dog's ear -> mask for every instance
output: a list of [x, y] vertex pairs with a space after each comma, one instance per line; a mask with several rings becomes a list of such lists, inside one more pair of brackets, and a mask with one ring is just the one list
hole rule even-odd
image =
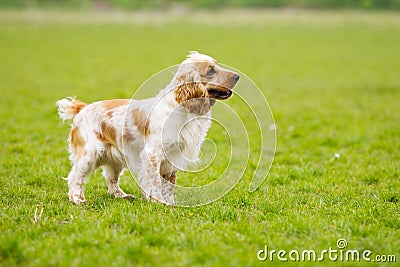
[[193, 72], [187, 72], [176, 77], [177, 85], [174, 91], [175, 100], [176, 100], [178, 104], [186, 108], [189, 112], [194, 113], [199, 115], [203, 115], [209, 111], [211, 107], [212, 103], [208, 97], [206, 86], [201, 82], [198, 74], [192, 71]]

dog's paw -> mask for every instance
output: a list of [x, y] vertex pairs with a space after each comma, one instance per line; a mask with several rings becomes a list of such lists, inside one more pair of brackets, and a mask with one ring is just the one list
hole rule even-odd
[[134, 200], [135, 198], [135, 196], [130, 194], [126, 194], [121, 198], [124, 198], [130, 200]]
[[70, 202], [71, 202], [77, 205], [86, 204], [86, 202], [85, 198], [83, 194], [83, 192], [81, 192], [75, 193], [71, 192], [67, 195], [69, 195], [69, 198]]
[[121, 188], [118, 188], [113, 191], [108, 191], [109, 194], [115, 196], [117, 198], [123, 198], [132, 200], [136, 198], [134, 196], [130, 194], [126, 194]]

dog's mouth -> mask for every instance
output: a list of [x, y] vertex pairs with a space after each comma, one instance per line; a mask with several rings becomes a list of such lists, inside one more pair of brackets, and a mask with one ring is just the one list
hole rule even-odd
[[208, 97], [211, 98], [221, 100], [225, 100], [232, 96], [232, 93], [234, 93], [230, 90], [224, 91], [218, 90], [214, 88], [211, 88], [207, 90], [208, 92]]

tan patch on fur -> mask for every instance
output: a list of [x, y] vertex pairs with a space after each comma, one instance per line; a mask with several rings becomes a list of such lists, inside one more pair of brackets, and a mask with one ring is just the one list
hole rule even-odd
[[211, 106], [208, 97], [208, 93], [203, 83], [199, 82], [183, 82], [182, 84], [178, 85], [174, 92], [175, 101], [180, 105], [186, 108], [189, 112], [197, 114], [202, 115], [209, 111]]
[[180, 104], [182, 104], [187, 101], [191, 99], [206, 97], [207, 97], [207, 91], [203, 84], [199, 82], [183, 82], [182, 84], [178, 85], [176, 89], [174, 91], [175, 100]]
[[172, 182], [170, 183], [175, 184], [176, 182], [176, 172], [172, 172], [174, 173], [166, 174], [162, 175], [163, 178], [167, 181]]
[[104, 143], [109, 144], [113, 146], [117, 146], [116, 133], [116, 132], [115, 128], [112, 127], [104, 122], [102, 122], [101, 125], [101, 132], [97, 133], [96, 134], [98, 139]]
[[77, 101], [76, 100], [73, 104], [73, 109], [72, 111], [74, 115], [79, 113], [86, 105], [87, 107], [87, 104], [83, 102]]
[[151, 155], [149, 155], [149, 159], [151, 164], [154, 168], [157, 168], [157, 162], [155, 158], [155, 156]]
[[138, 128], [138, 130], [142, 135], [147, 136], [150, 134], [149, 121], [146, 117], [144, 113], [140, 110], [139, 109], [136, 109], [132, 110], [132, 116], [134, 125]]
[[200, 62], [196, 62], [197, 68], [199, 72], [200, 76], [204, 77], [207, 76], [207, 73], [210, 67], [216, 65], [214, 64], [210, 64], [210, 62], [208, 61], [198, 61]]
[[86, 152], [84, 148], [85, 144], [85, 142], [81, 135], [80, 134], [78, 128], [73, 128], [70, 133], [70, 142], [73, 150], [76, 156], [76, 157], [78, 161], [82, 156], [86, 155]]
[[130, 100], [128, 99], [115, 99], [111, 100], [107, 100], [102, 102], [103, 107], [107, 110], [110, 110], [120, 106], [128, 104]]
[[124, 139], [129, 142], [133, 142], [136, 139], [133, 133], [129, 131], [129, 128], [125, 127], [124, 131], [123, 136]]
[[[209, 87], [207, 83], [211, 83], [212, 87], [218, 89], [222, 91], [226, 91], [231, 89], [235, 86], [237, 82], [238, 81], [234, 79], [234, 77], [237, 73], [234, 72], [226, 69], [222, 68], [216, 64], [209, 64], [209, 62], [206, 61], [197, 63], [198, 68], [202, 83], [207, 87]], [[210, 67], [213, 67], [215, 71], [214, 77], [209, 77], [207, 74]], [[215, 87], [219, 84], [218, 88]]]
[[178, 149], [181, 153], [183, 153], [186, 147], [186, 146], [185, 142], [181, 141], [177, 143], [176, 144], [176, 145]]

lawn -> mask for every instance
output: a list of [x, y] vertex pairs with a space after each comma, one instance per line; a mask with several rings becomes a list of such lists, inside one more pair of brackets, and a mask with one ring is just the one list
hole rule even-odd
[[[314, 250], [337, 249], [336, 241], [340, 238], [346, 239], [349, 249], [362, 251], [370, 250], [375, 255], [395, 255], [400, 262], [400, 21], [397, 13], [383, 13], [279, 11], [251, 12], [228, 11], [188, 14], [164, 14], [82, 13], [47, 11], [0, 11], [0, 239], [0, 266], [123, 266], [136, 265], [161, 266], [225, 266], [284, 265], [276, 258], [261, 263], [256, 253], [267, 245], [269, 250]], [[190, 208], [166, 206], [142, 200], [139, 188], [127, 172], [122, 178], [121, 187], [139, 198], [131, 202], [107, 196], [107, 185], [99, 172], [92, 176], [86, 187], [87, 205], [75, 206], [68, 202], [66, 181], [60, 179], [67, 176], [70, 167], [66, 146], [69, 123], [62, 123], [56, 113], [55, 101], [66, 96], [76, 96], [87, 102], [115, 98], [130, 98], [141, 84], [153, 74], [182, 60], [190, 49], [209, 54], [248, 75], [259, 87], [269, 102], [276, 122], [277, 146], [274, 162], [266, 180], [257, 191], [250, 193], [248, 189], [251, 177], [247, 174], [228, 195], [208, 205]], [[206, 177], [221, 170], [214, 166], [200, 174]], [[326, 257], [319, 265], [337, 265]], [[210, 134], [217, 136], [220, 129], [214, 124]], [[250, 141], [259, 138], [255, 131], [249, 133]], [[380, 264], [362, 261], [362, 265], [375, 266]], [[316, 265], [311, 261], [301, 261], [301, 265]], [[255, 158], [250, 156], [250, 166], [256, 166]]]

